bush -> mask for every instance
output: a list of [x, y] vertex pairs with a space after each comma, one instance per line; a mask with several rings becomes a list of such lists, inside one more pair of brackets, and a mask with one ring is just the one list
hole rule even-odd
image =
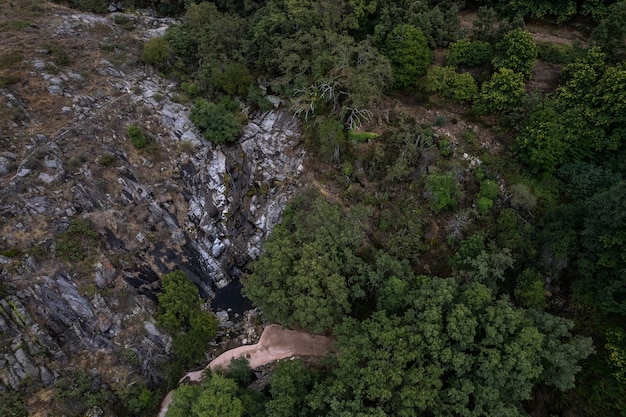
[[167, 63], [171, 55], [169, 49], [169, 45], [167, 41], [164, 37], [156, 37], [147, 41], [144, 45], [141, 53], [141, 57], [142, 61], [148, 64], [157, 66], [161, 66]]
[[103, 155], [97, 160], [98, 164], [105, 167], [111, 166], [116, 160], [117, 158], [113, 155], [108, 153]]
[[449, 49], [445, 52], [446, 66], [457, 67], [461, 66], [474, 67], [480, 66], [489, 62], [493, 55], [493, 47], [489, 42], [479, 41], [460, 40], [450, 44]]
[[491, 78], [482, 85], [480, 95], [475, 103], [474, 109], [477, 113], [482, 114], [489, 113], [493, 114], [509, 112], [518, 106], [525, 92], [524, 75], [507, 68], [501, 68], [498, 72], [494, 73]]
[[478, 88], [474, 79], [470, 73], [458, 73], [451, 67], [444, 67], [434, 66], [429, 69], [426, 80], [426, 90], [437, 93], [444, 97], [450, 98], [461, 103], [471, 102], [476, 96], [478, 92]]
[[137, 149], [141, 149], [146, 147], [148, 143], [150, 138], [145, 134], [139, 126], [133, 124], [128, 127], [128, 135], [131, 142], [133, 146]]
[[231, 62], [223, 66], [217, 67], [212, 70], [211, 82], [216, 88], [225, 92], [230, 95], [243, 95], [247, 93], [249, 87], [253, 84], [254, 79], [245, 65], [235, 62]]
[[191, 110], [190, 115], [191, 120], [204, 136], [208, 140], [216, 144], [230, 143], [235, 141], [242, 131], [242, 123], [237, 116], [238, 107], [238, 103], [228, 97], [224, 97], [216, 104], [203, 99], [197, 99]]
[[491, 180], [486, 180], [481, 183], [480, 187], [480, 191], [479, 195], [488, 199], [495, 200], [499, 193], [499, 188], [496, 182]]
[[492, 207], [494, 203], [494, 201], [488, 198], [484, 197], [479, 197], [476, 203], [476, 207], [478, 211], [481, 215], [485, 215], [489, 212]]
[[453, 208], [457, 206], [460, 193], [459, 187], [455, 179], [449, 175], [431, 174], [427, 177], [426, 184], [426, 188], [430, 195], [431, 205], [435, 212], [439, 212], [446, 208]]
[[520, 306], [529, 308], [542, 309], [546, 307], [546, 303], [543, 277], [539, 272], [533, 269], [525, 269], [517, 278], [514, 293], [516, 301]]
[[572, 63], [584, 55], [584, 51], [582, 48], [568, 44], [560, 44], [548, 42], [541, 42], [537, 44], [537, 57], [542, 60], [554, 64], [559, 64], [563, 65]]
[[87, 220], [81, 219], [74, 219], [70, 224], [66, 230], [55, 239], [56, 249], [56, 255], [62, 259], [71, 262], [79, 262], [85, 260], [98, 241], [99, 237], [98, 233], [93, 229]]

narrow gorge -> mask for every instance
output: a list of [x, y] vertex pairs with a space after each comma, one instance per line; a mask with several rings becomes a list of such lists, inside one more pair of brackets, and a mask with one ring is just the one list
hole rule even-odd
[[[139, 51], [146, 38], [163, 32], [172, 21], [148, 16], [115, 14], [104, 17], [80, 13], [55, 5], [45, 3], [43, 15], [19, 31], [9, 33], [10, 41], [0, 47], [1, 56], [19, 44], [20, 59], [11, 68], [20, 81], [0, 90], [0, 215], [0, 391], [29, 387], [31, 415], [45, 415], [46, 406], [54, 408], [51, 387], [77, 370], [87, 370], [93, 384], [116, 391], [136, 382], [138, 374], [154, 384], [164, 376], [160, 373], [172, 341], [154, 323], [160, 275], [179, 268], [193, 280], [209, 303], [218, 290], [239, 277], [248, 262], [258, 256], [262, 243], [278, 221], [289, 198], [301, 187], [304, 155], [298, 122], [273, 96], [274, 110], [247, 113], [244, 132], [234, 145], [216, 146], [206, 141], [190, 123], [188, 106], [177, 102], [176, 86], [139, 61]], [[237, 335], [242, 326], [231, 322], [246, 307], [238, 305], [220, 314], [223, 338]], [[138, 125], [150, 139], [146, 149], [134, 149], [127, 134], [130, 125]], [[229, 302], [239, 303], [236, 290], [231, 289], [225, 300], [217, 300], [225, 311]]]

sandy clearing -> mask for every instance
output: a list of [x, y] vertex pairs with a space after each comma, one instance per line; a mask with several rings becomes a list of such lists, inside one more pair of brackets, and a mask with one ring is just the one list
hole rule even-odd
[[[187, 373], [180, 381], [200, 382], [207, 367], [212, 371], [229, 366], [231, 359], [243, 357], [249, 359], [250, 367], [254, 369], [277, 360], [295, 356], [325, 356], [330, 349], [333, 342], [333, 338], [317, 335], [312, 335], [307, 333], [286, 329], [278, 325], [272, 324], [265, 328], [257, 344], [242, 346], [226, 351], [211, 361], [205, 369]], [[162, 402], [158, 417], [165, 417], [168, 407], [172, 400], [173, 391], [170, 391]]]

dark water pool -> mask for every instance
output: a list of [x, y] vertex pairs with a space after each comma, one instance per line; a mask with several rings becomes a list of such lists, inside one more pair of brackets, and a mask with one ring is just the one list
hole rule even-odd
[[214, 311], [231, 309], [229, 313], [243, 314], [246, 310], [250, 310], [254, 307], [252, 302], [246, 297], [241, 294], [242, 285], [239, 279], [235, 279], [226, 286], [217, 290], [211, 304]]

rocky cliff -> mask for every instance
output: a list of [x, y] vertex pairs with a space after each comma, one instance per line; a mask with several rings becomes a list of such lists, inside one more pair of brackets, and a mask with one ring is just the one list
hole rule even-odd
[[[171, 21], [133, 15], [94, 16], [47, 4], [21, 20], [29, 23], [13, 29], [11, 21], [1, 23], [6, 40], [0, 47], [0, 58], [14, 57], [1, 73], [9, 81], [0, 86], [0, 195], [0, 392], [31, 386], [31, 415], [51, 400], [46, 390], [72, 369], [85, 370], [104, 386], [127, 384], [138, 370], [147, 380], [157, 381], [159, 365], [165, 361], [170, 341], [154, 324], [155, 300], [160, 275], [177, 268], [185, 271], [209, 301], [216, 290], [238, 276], [249, 260], [258, 256], [262, 241], [279, 220], [286, 202], [299, 186], [304, 152], [299, 146], [299, 123], [279, 106], [268, 112], [250, 114], [242, 137], [232, 146], [215, 146], [205, 141], [189, 122], [187, 104], [176, 102], [176, 84], [160, 77], [138, 60], [142, 40], [162, 32]], [[127, 135], [128, 125], [137, 125], [151, 138], [147, 148], [133, 148]]]

